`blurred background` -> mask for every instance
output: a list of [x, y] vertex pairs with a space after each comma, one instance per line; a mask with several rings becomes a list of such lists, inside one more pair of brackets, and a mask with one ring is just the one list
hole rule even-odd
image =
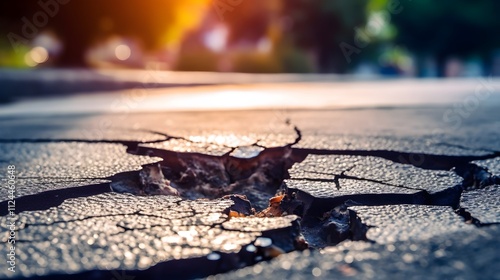
[[388, 76], [423, 77], [467, 77], [500, 75], [500, 16], [500, 1], [490, 0], [417, 0], [177, 0], [17, 0], [0, 2], [0, 67], [21, 69], [62, 67], [110, 69], [125, 68], [146, 69], [154, 65], [155, 69], [178, 71], [200, 71], [262, 73], [309, 73], [370, 74]]

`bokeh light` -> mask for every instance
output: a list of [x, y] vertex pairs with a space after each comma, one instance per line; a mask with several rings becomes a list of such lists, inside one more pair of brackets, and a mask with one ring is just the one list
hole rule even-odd
[[119, 44], [115, 49], [115, 54], [116, 58], [122, 61], [124, 61], [130, 58], [131, 54], [131, 50], [130, 47], [124, 44]]
[[38, 46], [30, 50], [25, 56], [25, 62], [28, 66], [33, 67], [34, 67], [47, 61], [49, 57], [49, 55], [48, 51], [44, 47]]

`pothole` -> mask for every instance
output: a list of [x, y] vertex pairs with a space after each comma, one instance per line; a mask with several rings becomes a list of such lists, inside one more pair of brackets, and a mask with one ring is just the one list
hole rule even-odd
[[[188, 200], [225, 198], [233, 201], [233, 205], [225, 211], [229, 218], [255, 217], [260, 218], [296, 215], [302, 219], [300, 225], [302, 235], [295, 240], [296, 249], [309, 247], [318, 248], [335, 245], [347, 239], [367, 241], [366, 237], [367, 227], [348, 206], [355, 205], [360, 202], [367, 205], [376, 204], [377, 197], [383, 198], [380, 204], [397, 204], [406, 203], [428, 205], [452, 206], [462, 217], [464, 212], [459, 210], [459, 198], [464, 189], [481, 188], [498, 180], [483, 168], [465, 162], [471, 158], [465, 157], [454, 163], [455, 158], [446, 156], [428, 155], [442, 164], [438, 167], [430, 164], [416, 167], [427, 169], [447, 169], [452, 165], [455, 172], [464, 179], [462, 184], [433, 194], [422, 191], [411, 196], [381, 195], [374, 197], [361, 194], [356, 197], [357, 202], [335, 199], [322, 199], [314, 197], [293, 188], [289, 188], [282, 182], [289, 177], [288, 170], [296, 163], [302, 162], [309, 154], [319, 152], [350, 155], [362, 152], [344, 151], [313, 151], [292, 148], [292, 144], [283, 147], [263, 148], [252, 152], [251, 158], [245, 153], [242, 157], [237, 151], [242, 149], [233, 149], [230, 153], [220, 156], [215, 156], [196, 153], [185, 153], [140, 146], [129, 147], [128, 153], [162, 157], [162, 162], [143, 166], [143, 170], [114, 179], [111, 185], [112, 190], [119, 192], [127, 192], [137, 195], [176, 195]], [[363, 151], [364, 156], [373, 155], [397, 161], [397, 152]], [[400, 157], [407, 154], [402, 152]], [[370, 180], [361, 178], [358, 180]]]
[[[438, 155], [424, 155], [426, 159], [422, 164], [411, 164], [422, 169], [439, 170], [452, 170], [463, 178], [463, 182], [459, 185], [431, 195], [423, 191], [413, 195], [375, 194], [371, 195], [361, 194], [351, 195], [355, 202], [343, 197], [319, 198], [285, 185], [283, 181], [289, 177], [288, 171], [294, 164], [302, 161], [310, 154], [360, 156], [376, 156], [396, 162], [408, 164], [407, 158], [411, 158], [411, 154], [391, 151], [352, 151], [330, 150], [296, 149], [291, 144], [283, 147], [247, 149], [238, 148], [223, 156], [214, 156], [197, 153], [184, 153], [139, 146], [141, 143], [121, 143], [127, 146], [129, 153], [139, 155], [158, 156], [162, 158], [162, 162], [146, 165], [139, 171], [122, 173], [112, 177], [111, 189], [117, 192], [125, 192], [143, 196], [154, 195], [174, 195], [188, 200], [225, 198], [234, 202], [231, 206], [223, 210], [229, 222], [245, 223], [249, 219], [265, 219], [269, 217], [285, 217], [295, 215], [301, 217], [300, 223], [296, 219], [290, 228], [270, 230], [243, 248], [238, 257], [246, 266], [287, 252], [309, 248], [318, 248], [335, 245], [347, 239], [368, 241], [366, 235], [368, 228], [349, 206], [361, 205], [404, 204], [408, 198], [408, 203], [452, 206], [468, 222], [479, 226], [480, 222], [462, 208], [456, 202], [464, 190], [484, 188], [486, 186], [499, 183], [499, 176], [494, 176], [486, 169], [470, 163], [479, 158], [496, 158], [499, 153], [478, 157], [457, 157]], [[223, 253], [213, 252], [206, 256], [205, 261], [220, 262], [223, 267], [234, 260], [227, 260]], [[342, 173], [332, 180], [332, 188], [341, 188], [338, 179], [348, 176]], [[369, 181], [369, 179], [355, 178], [360, 181]], [[33, 200], [42, 197], [33, 195]], [[57, 191], [56, 197], [60, 195], [62, 191]]]
[[[319, 248], [337, 244], [347, 239], [356, 240], [366, 240], [367, 226], [363, 225], [354, 212], [345, 204], [324, 211], [319, 214], [305, 211], [310, 207], [309, 202], [297, 197], [297, 193], [287, 188], [283, 181], [289, 177], [288, 170], [296, 163], [303, 161], [308, 154], [294, 152], [290, 144], [284, 147], [268, 148], [264, 149], [254, 157], [248, 158], [241, 158], [228, 154], [221, 156], [214, 156], [195, 153], [185, 153], [161, 150], [162, 161], [158, 163], [145, 165], [141, 171], [117, 177], [111, 184], [112, 191], [125, 192], [137, 195], [176, 195], [188, 200], [225, 198], [233, 201], [233, 205], [224, 211], [230, 219], [248, 217], [257, 218], [280, 217], [291, 215], [295, 215], [301, 218], [300, 230], [301, 234], [293, 239], [294, 249]], [[158, 155], [157, 151], [139, 147], [128, 152], [135, 154]]]
[[[291, 146], [264, 149], [257, 156], [250, 158], [240, 158], [229, 155], [213, 156], [195, 153], [183, 153], [167, 151], [162, 152], [163, 161], [157, 163], [144, 166], [142, 170], [125, 178], [119, 178], [111, 183], [112, 190], [119, 192], [126, 192], [138, 195], [156, 195], [160, 194], [171, 195], [178, 195], [185, 199], [198, 199], [203, 198], [214, 199], [233, 194], [245, 195], [255, 208], [260, 211], [268, 207], [268, 200], [276, 194], [284, 179], [289, 177], [288, 171], [294, 163], [302, 161], [305, 157], [292, 152]], [[134, 152], [140, 153], [145, 151], [138, 150]]]

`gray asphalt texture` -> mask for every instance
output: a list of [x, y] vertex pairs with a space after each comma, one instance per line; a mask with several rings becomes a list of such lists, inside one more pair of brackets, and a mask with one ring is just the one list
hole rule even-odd
[[[372, 108], [341, 110], [274, 110], [207, 112], [172, 112], [108, 114], [29, 115], [0, 117], [0, 170], [6, 171], [8, 165], [16, 165], [16, 273], [9, 272], [6, 261], [0, 262], [0, 278], [63, 279], [116, 279], [124, 275], [133, 279], [155, 279], [211, 277], [217, 279], [308, 279], [312, 278], [397, 279], [500, 279], [500, 201], [499, 197], [500, 135], [500, 105], [492, 102], [473, 112], [455, 128], [443, 120], [443, 115], [453, 104], [430, 107]], [[110, 182], [133, 178], [144, 165], [160, 163], [167, 179], [190, 188], [186, 193], [200, 191], [202, 199], [193, 200], [186, 196], [139, 196], [112, 192]], [[234, 194], [245, 193], [253, 206], [258, 208], [279, 191], [291, 193], [302, 206], [281, 217], [234, 217], [233, 211], [240, 211], [241, 205], [213, 189], [220, 178], [208, 178], [220, 167]], [[329, 244], [319, 236], [327, 214], [335, 216], [335, 208], [350, 214], [347, 223], [350, 232], [339, 243]], [[0, 204], [2, 242], [6, 245], [9, 237], [7, 203], [4, 198]], [[311, 245], [305, 251], [300, 246], [301, 233]], [[2, 187], [0, 195], [6, 198], [9, 192]]]

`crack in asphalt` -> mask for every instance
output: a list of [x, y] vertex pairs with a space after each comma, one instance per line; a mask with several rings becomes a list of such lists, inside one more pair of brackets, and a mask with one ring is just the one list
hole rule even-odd
[[344, 173], [349, 171], [354, 167], [343, 171], [339, 174], [334, 174], [307, 170], [303, 170], [306, 172], [324, 175], [329, 175], [333, 177], [333, 179], [314, 178], [310, 178], [304, 177], [305, 178], [297, 177], [290, 179], [293, 180], [300, 180], [316, 182], [333, 182], [337, 190], [341, 189], [340, 183], [340, 179], [348, 179], [358, 181], [364, 181], [369, 182], [376, 183], [392, 187], [412, 190], [425, 191], [424, 189], [414, 188], [408, 187], [401, 185], [397, 185], [393, 184], [383, 181], [373, 179], [357, 177], [358, 176], [347, 175]]
[[[205, 196], [215, 198], [242, 189], [245, 184], [237, 185], [238, 181], [247, 180], [257, 172], [263, 173], [259, 180], [263, 181], [271, 175], [276, 177], [270, 182], [274, 184], [274, 190], [278, 189], [284, 179], [288, 177], [288, 169], [295, 163], [300, 162], [309, 155], [373, 156], [399, 163], [411, 165], [415, 167], [430, 170], [452, 170], [464, 179], [460, 187], [450, 188], [458, 192], [474, 188], [482, 188], [489, 185], [500, 183], [500, 177], [490, 174], [487, 169], [471, 163], [472, 161], [489, 159], [499, 157], [500, 152], [496, 151], [486, 155], [474, 156], [454, 156], [419, 153], [412, 153], [382, 150], [335, 150], [292, 148], [303, 138], [299, 127], [293, 126], [297, 136], [295, 141], [282, 147], [266, 148], [253, 158], [245, 159], [233, 157], [228, 153], [222, 156], [216, 156], [199, 153], [191, 153], [175, 152], [156, 148], [139, 146], [143, 144], [162, 142], [168, 139], [179, 139], [190, 140], [153, 131], [166, 139], [150, 141], [87, 140], [75, 139], [32, 139], [0, 140], [0, 142], [28, 142], [32, 143], [55, 142], [115, 143], [125, 145], [129, 154], [161, 157], [164, 161], [160, 162], [163, 168], [169, 168], [172, 173], [180, 172], [171, 166], [185, 165], [189, 161], [196, 163], [196, 159], [207, 162], [196, 167], [202, 171], [208, 163], [219, 161], [222, 169], [218, 171], [223, 175], [227, 176], [228, 189], [224, 192], [217, 191], [220, 186], [220, 181], [208, 182], [216, 186], [202, 190], [206, 192]], [[31, 210], [44, 210], [59, 205], [66, 199], [93, 195], [111, 191], [103, 187], [106, 183], [42, 192], [37, 194], [19, 197], [21, 207], [16, 208], [16, 213]], [[323, 179], [303, 178], [304, 180], [330, 182], [334, 183], [337, 189], [341, 188], [339, 180], [344, 179], [373, 182], [393, 187], [418, 190], [423, 192], [409, 195], [414, 197], [402, 199], [406, 195], [386, 194], [387, 200], [382, 199], [382, 203], [388, 203], [392, 200], [404, 203], [412, 202], [416, 204], [443, 205], [440, 201], [446, 192], [431, 195], [422, 189], [416, 189], [367, 178], [362, 178], [345, 174], [346, 170], [338, 174], [330, 174], [334, 179]], [[120, 178], [133, 176], [138, 173], [133, 171], [120, 173], [106, 178], [93, 178], [113, 181]], [[286, 164], [282, 162], [280, 168], [273, 170], [276, 159], [289, 160]], [[458, 202], [454, 199], [443, 204], [454, 208], [458, 209]], [[270, 169], [262, 170], [257, 169], [264, 163], [270, 165]], [[368, 198], [360, 201], [372, 200], [374, 195], [359, 195]], [[4, 216], [6, 207], [1, 207], [0, 216]], [[184, 176], [176, 179], [185, 181], [188, 176]], [[244, 182], [248, 185], [255, 185], [255, 182]], [[206, 175], [207, 171], [201, 176], [194, 176], [201, 178]], [[234, 175], [235, 171], [243, 174]], [[336, 207], [342, 203], [335, 203]], [[238, 148], [233, 146], [232, 151]], [[380, 198], [385, 195], [376, 195]], [[0, 206], [7, 203], [3, 201]], [[264, 186], [264, 191], [269, 186]], [[269, 185], [269, 181], [263, 184]], [[197, 181], [194, 185], [201, 183]]]
[[474, 225], [475, 226], [481, 228], [479, 227], [484, 227], [496, 225], [499, 225], [500, 223], [492, 222], [494, 223], [484, 223], [482, 222], [478, 219], [472, 216], [472, 214], [466, 210], [467, 209], [460, 207], [462, 208], [456, 209], [455, 208], [455, 213], [462, 217], [463, 218], [465, 223]]
[[[157, 148], [140, 146], [144, 144], [160, 143], [174, 139], [179, 139], [194, 143], [204, 143], [152, 131], [148, 131], [165, 137], [164, 139], [148, 141], [98, 140], [66, 139], [18, 139], [10, 140], [0, 139], [0, 143], [12, 143], [16, 142], [31, 143], [63, 142], [106, 143], [122, 144], [127, 147], [127, 153], [131, 154], [162, 158], [160, 165], [166, 179], [181, 192], [181, 197], [185, 199], [210, 198], [220, 198], [227, 194], [240, 193], [247, 195], [256, 207], [265, 209], [268, 198], [280, 194], [283, 198], [277, 206], [283, 215], [295, 214], [303, 219], [293, 227], [299, 235], [303, 234], [314, 248], [334, 245], [346, 239], [367, 241], [366, 234], [368, 228], [349, 206], [369, 206], [399, 204], [450, 206], [468, 223], [481, 227], [498, 223], [482, 223], [459, 205], [462, 192], [472, 189], [480, 189], [490, 185], [500, 184], [500, 177], [492, 174], [485, 168], [471, 162], [500, 157], [500, 152], [496, 151], [481, 156], [456, 156], [420, 153], [401, 152], [388, 150], [339, 150], [298, 148], [292, 147], [301, 141], [302, 133], [298, 127], [294, 126], [294, 130], [297, 136], [293, 142], [281, 147], [265, 147], [259, 144], [259, 140], [249, 146], [264, 148], [257, 156], [250, 158], [238, 158], [230, 155], [240, 146], [232, 147], [216, 144], [231, 150], [227, 154], [218, 156], [196, 153], [176, 152]], [[355, 194], [324, 198], [315, 197], [304, 191], [288, 187], [282, 182], [289, 177], [288, 170], [296, 163], [301, 162], [309, 155], [371, 156], [427, 170], [453, 171], [463, 179], [462, 183], [435, 193], [430, 193], [423, 189], [407, 187], [373, 179], [344, 174], [355, 166], [345, 170], [338, 174], [331, 174], [314, 171], [309, 172], [333, 176], [333, 179], [293, 178], [292, 180], [320, 181], [332, 183], [337, 189], [341, 188], [340, 179], [371, 182], [393, 187], [418, 191], [410, 194], [387, 193], [383, 194]], [[17, 198], [16, 213], [27, 211], [44, 210], [60, 205], [67, 199], [89, 196], [112, 191], [107, 183], [47, 191]], [[153, 275], [159, 269], [197, 264], [198, 271], [184, 270], [180, 269], [179, 275], [192, 276], [197, 273], [203, 277], [230, 270], [223, 267], [234, 261], [234, 256], [221, 254], [220, 265], [217, 271], [203, 272], [199, 265], [207, 259], [198, 258], [170, 261], [158, 264], [142, 272], [131, 271], [139, 275]], [[77, 222], [95, 218], [134, 215], [159, 218], [169, 220], [167, 218], [136, 211], [132, 213], [126, 213], [91, 216], [65, 221], [57, 221], [50, 223], [25, 224], [21, 229], [36, 226], [48, 226], [57, 223]], [[140, 171], [122, 172], [106, 178], [92, 178], [119, 182], [125, 179], [136, 178]], [[245, 266], [254, 264], [262, 260], [253, 259], [249, 261], [243, 249], [235, 255], [242, 260]], [[231, 219], [230, 215], [226, 215], [224, 221], [210, 225], [226, 230], [223, 224]], [[0, 203], [0, 216], [6, 216], [7, 200]], [[117, 223], [116, 226], [126, 231], [143, 229], [129, 227]], [[274, 230], [262, 232], [263, 236], [273, 234]], [[52, 275], [50, 279], [58, 279], [59, 275]], [[166, 225], [148, 225], [149, 228]], [[83, 277], [91, 272], [77, 274]], [[58, 177], [46, 177], [53, 180]], [[183, 201], [176, 201], [178, 206]], [[193, 217], [197, 212], [193, 209]], [[268, 207], [273, 207], [271, 201]], [[136, 183], [135, 187], [142, 187]]]
[[427, 170], [437, 170], [448, 171], [456, 167], [463, 166], [468, 164], [473, 161], [490, 159], [500, 157], [500, 152], [496, 151], [489, 154], [476, 156], [456, 156], [432, 154], [420, 153], [401, 152], [389, 150], [336, 150], [318, 149], [294, 148], [294, 152], [299, 154], [316, 155], [332, 155], [355, 156], [371, 156], [381, 158], [397, 163], [411, 165], [415, 167]]
[[[18, 214], [22, 212], [29, 211], [47, 210], [47, 209], [61, 205], [65, 200], [73, 198], [86, 197], [100, 194], [110, 192], [109, 183], [101, 183], [99, 184], [87, 185], [83, 186], [52, 190], [41, 192], [35, 194], [16, 197], [16, 208], [14, 213]], [[7, 200], [0, 202], [0, 216], [5, 216], [9, 214], [7, 205], [9, 200]]]
[[[63, 220], [55, 221], [47, 223], [25, 223], [17, 229], [21, 230], [28, 229], [26, 228], [37, 226], [49, 226], [57, 224], [64, 223], [78, 222], [96, 218], [104, 218], [122, 216], [135, 215], [139, 215], [140, 210], [130, 213], [126, 213], [112, 214], [89, 216], [84, 217], [75, 219], [67, 220]], [[147, 216], [149, 215], [145, 215], [143, 216]]]

